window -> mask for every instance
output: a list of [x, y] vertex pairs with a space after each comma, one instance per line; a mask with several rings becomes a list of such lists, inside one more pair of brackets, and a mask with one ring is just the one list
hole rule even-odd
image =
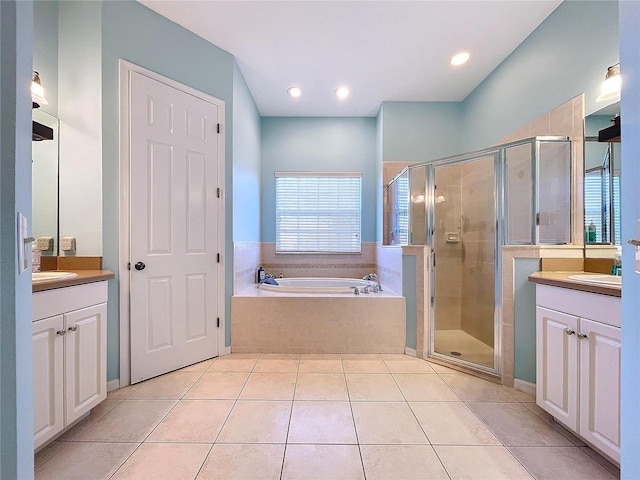
[[276, 252], [281, 253], [359, 253], [361, 249], [361, 176], [360, 172], [329, 173], [307, 172], [276, 172]]

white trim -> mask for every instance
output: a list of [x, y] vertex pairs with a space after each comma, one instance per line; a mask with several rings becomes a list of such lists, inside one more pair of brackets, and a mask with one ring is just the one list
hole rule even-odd
[[535, 397], [536, 395], [536, 384], [526, 381], [518, 379], [514, 379], [514, 389], [522, 392], [526, 393]]
[[417, 356], [417, 352], [416, 349], [405, 347], [405, 355], [416, 357]]
[[119, 379], [115, 379], [108, 382], [107, 383], [107, 392], [110, 392], [116, 390], [120, 388], [120, 381]]
[[225, 292], [226, 288], [225, 277], [225, 200], [226, 196], [225, 181], [225, 102], [219, 99], [119, 58], [119, 98], [120, 108], [119, 112], [120, 164], [119, 187], [119, 266], [118, 270], [120, 290], [120, 375], [118, 387], [130, 385], [130, 304], [129, 300], [130, 286], [130, 272], [128, 266], [130, 260], [129, 201], [130, 169], [129, 120], [130, 86], [129, 81], [131, 72], [135, 72], [212, 104], [218, 108], [218, 122], [221, 126], [217, 155], [218, 181], [221, 193], [218, 205], [218, 250], [220, 257], [218, 272], [218, 310], [217, 315], [220, 319], [220, 327], [218, 331], [218, 349], [219, 355], [230, 353], [230, 347], [225, 347]]
[[220, 350], [220, 356], [223, 356], [228, 355], [232, 353], [231, 348], [231, 346], [227, 346]]

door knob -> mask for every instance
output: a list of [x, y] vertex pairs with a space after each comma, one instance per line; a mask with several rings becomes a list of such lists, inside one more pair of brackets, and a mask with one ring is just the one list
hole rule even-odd
[[134, 265], [135, 269], [140, 271], [145, 269], [146, 266], [145, 263], [139, 261]]

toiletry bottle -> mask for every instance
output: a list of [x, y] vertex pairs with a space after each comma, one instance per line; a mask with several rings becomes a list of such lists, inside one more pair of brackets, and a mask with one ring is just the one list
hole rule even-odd
[[261, 265], [257, 272], [257, 279], [258, 283], [262, 283], [265, 279], [265, 272]]
[[614, 264], [612, 268], [611, 275], [620, 276], [622, 276], [621, 254], [621, 253], [617, 252], [616, 251], [615, 257]]
[[591, 221], [587, 229], [587, 243], [595, 243], [596, 241], [596, 227], [593, 221]]
[[36, 245], [32, 245], [32, 272], [36, 272], [36, 273], [41, 271], [41, 252], [40, 250], [36, 248]]

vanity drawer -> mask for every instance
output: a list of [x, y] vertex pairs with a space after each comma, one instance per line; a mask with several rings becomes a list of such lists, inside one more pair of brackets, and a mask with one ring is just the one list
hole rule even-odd
[[98, 304], [107, 302], [108, 288], [106, 281], [95, 282], [79, 285], [60, 288], [33, 293], [32, 298], [32, 320], [35, 321]]
[[619, 297], [585, 292], [559, 287], [538, 284], [536, 290], [536, 303], [537, 305], [579, 317], [590, 319], [603, 323], [617, 327], [621, 327], [621, 302]]

